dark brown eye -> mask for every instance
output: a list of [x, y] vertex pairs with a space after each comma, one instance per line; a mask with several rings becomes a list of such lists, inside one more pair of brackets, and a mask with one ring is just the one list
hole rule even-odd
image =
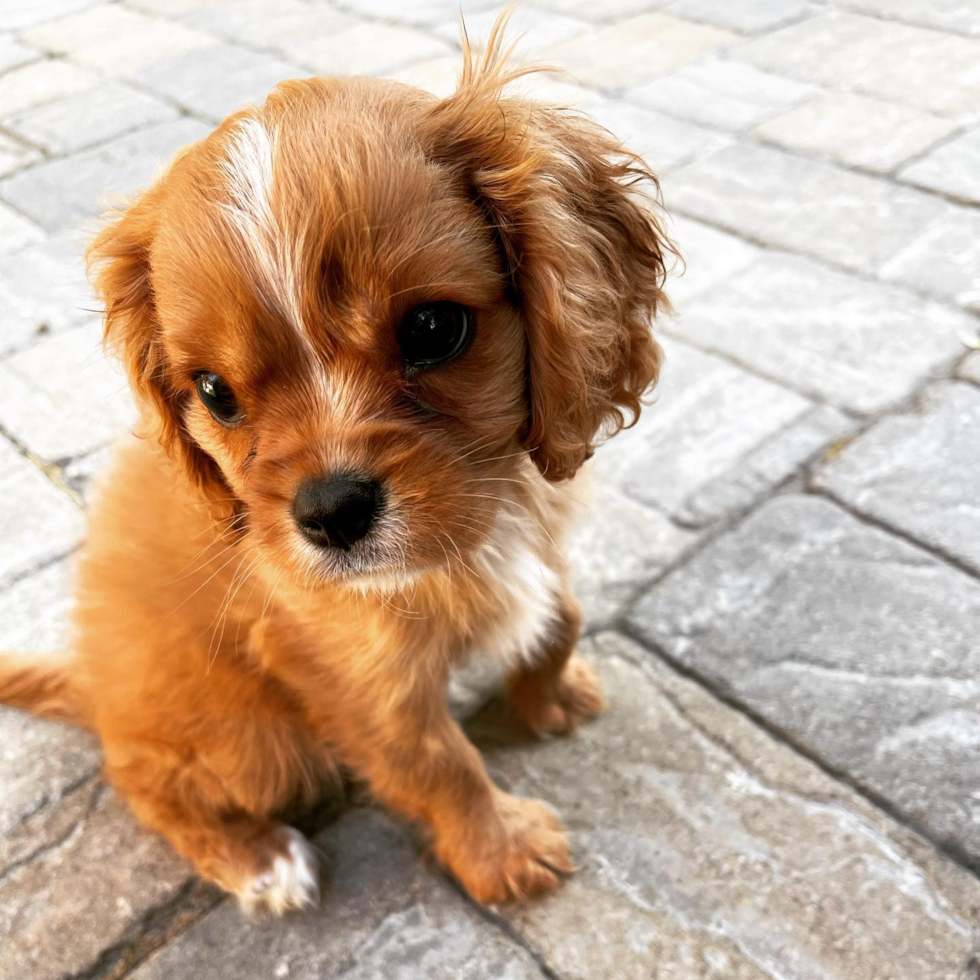
[[399, 339], [405, 364], [411, 368], [424, 368], [444, 363], [460, 355], [466, 347], [472, 334], [472, 313], [458, 303], [443, 301], [421, 305], [409, 311], [402, 323], [399, 332]]
[[196, 377], [196, 386], [200, 399], [215, 420], [224, 425], [231, 426], [239, 424], [244, 418], [244, 414], [240, 409], [238, 402], [231, 388], [225, 380], [218, 374], [206, 372], [201, 372]]

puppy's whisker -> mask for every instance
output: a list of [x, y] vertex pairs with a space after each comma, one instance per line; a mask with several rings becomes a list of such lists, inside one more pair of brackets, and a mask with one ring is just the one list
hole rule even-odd
[[471, 465], [478, 465], [484, 463], [512, 458], [525, 455], [530, 450], [521, 449], [516, 452], [508, 454], [485, 458], [471, 461]]
[[[463, 452], [458, 456], [454, 458], [454, 462], [459, 462], [467, 458], [473, 454], [482, 450], [488, 447], [489, 443], [488, 441], [484, 441], [467, 452]], [[473, 446], [471, 442], [470, 446]], [[464, 447], [465, 450], [468, 447]]]
[[490, 522], [482, 520], [472, 515], [468, 515], [465, 524], [457, 522], [453, 525], [464, 527], [479, 536], [483, 533], [478, 528], [482, 528], [491, 533], [494, 531], [496, 526]]
[[220, 538], [209, 544], [192, 558], [182, 567], [181, 571], [202, 556], [212, 547], [217, 544], [225, 544], [221, 551], [211, 557], [204, 560], [196, 567], [182, 574], [171, 580], [167, 584], [175, 584], [201, 571], [220, 557], [236, 547], [240, 543], [238, 540], [227, 543], [223, 542]]
[[283, 574], [283, 570], [280, 570], [271, 586], [268, 592], [259, 617], [260, 621], [264, 619], [268, 611]]
[[530, 485], [527, 479], [496, 477], [478, 477], [461, 481], [461, 485], [489, 483], [490, 482], [506, 482], [515, 484], [526, 487]]
[[556, 550], [560, 550], [548, 530], [540, 520], [526, 508], [521, 506], [517, 501], [496, 495], [484, 494], [458, 493], [455, 496], [464, 497], [471, 497], [492, 500], [505, 505], [515, 506], [519, 508], [522, 517], [532, 520], [543, 532], [552, 546]]
[[207, 674], [212, 666], [219, 653], [223, 639], [228, 615], [236, 597], [258, 563], [259, 559], [252, 556], [251, 562], [236, 587], [235, 584], [246, 558], [255, 554], [254, 548], [245, 554], [232, 579], [220, 611], [220, 633], [215, 644], [216, 627], [212, 631], [211, 641], [209, 641]]
[[187, 596], [168, 614], [167, 618], [172, 616], [209, 583], [225, 568], [234, 561], [237, 555], [233, 555], [229, 559], [216, 570], [192, 592]]
[[445, 567], [449, 576], [450, 587], [453, 587], [452, 567], [449, 555], [441, 540], [441, 535], [436, 540], [444, 554], [446, 564]]
[[[248, 607], [251, 603], [255, 593], [256, 589], [260, 583], [259, 577], [252, 575], [252, 586], [245, 601], [245, 606]], [[239, 651], [239, 647], [241, 631], [242, 626], [246, 617], [239, 617], [236, 625], [235, 640], [235, 652], [237, 657]]]
[[[248, 516], [247, 512], [239, 512], [223, 517], [214, 519], [210, 524], [194, 535], [196, 539], [208, 533], [219, 529], [224, 524], [233, 527], [234, 523], [246, 519]], [[221, 530], [227, 530], [227, 527]]]
[[455, 550], [460, 564], [476, 578], [481, 578], [481, 576], [470, 567], [463, 559], [462, 554], [454, 538], [446, 530], [445, 537]]
[[211, 647], [213, 643], [215, 628], [220, 620], [228, 598], [237, 576], [249, 555], [246, 553], [240, 556], [239, 564], [236, 568], [231, 577], [225, 592], [221, 600], [217, 605], [216, 611], [210, 622], [200, 632], [199, 636], [203, 636], [210, 628], [211, 631], [211, 642], [209, 642], [208, 655], [208, 672], [210, 671], [211, 663]]

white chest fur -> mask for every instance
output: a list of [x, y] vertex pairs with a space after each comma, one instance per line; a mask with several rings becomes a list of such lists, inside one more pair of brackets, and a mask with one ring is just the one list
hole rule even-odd
[[559, 574], [538, 556], [546, 553], [533, 530], [529, 529], [526, 515], [501, 512], [498, 516], [491, 537], [472, 557], [474, 571], [483, 579], [483, 587], [493, 593], [495, 609], [490, 621], [475, 642], [472, 652], [511, 663], [532, 661], [558, 614], [561, 580]]

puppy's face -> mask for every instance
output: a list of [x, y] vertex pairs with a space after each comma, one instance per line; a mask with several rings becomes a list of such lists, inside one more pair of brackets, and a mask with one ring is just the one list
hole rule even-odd
[[445, 102], [388, 82], [314, 80], [282, 84], [262, 108], [236, 115], [178, 159], [167, 175], [94, 243], [110, 339], [120, 349], [158, 436], [213, 498], [229, 500], [256, 548], [285, 573], [310, 587], [337, 578], [362, 585], [406, 581], [426, 569], [452, 564], [485, 539], [532, 459], [547, 479], [568, 478], [588, 455], [599, 429], [620, 424], [656, 375], [660, 354], [647, 329], [661, 297], [663, 239], [653, 211], [632, 198], [624, 182], [641, 172], [608, 135], [583, 121], [500, 97], [504, 75], [491, 57], [481, 71], [469, 64], [458, 94]]
[[516, 452], [525, 414], [525, 337], [490, 226], [461, 185], [412, 146], [410, 126], [377, 126], [365, 106], [352, 115], [321, 89], [303, 87], [299, 107], [279, 117], [239, 119], [176, 167], [151, 253], [155, 302], [168, 364], [175, 370], [182, 390], [181, 423], [196, 448], [215, 464], [230, 492], [242, 504], [253, 541], [282, 565], [313, 583], [326, 574], [350, 578], [403, 577], [471, 547], [488, 529], [501, 485], [481, 479], [501, 474], [500, 456]]

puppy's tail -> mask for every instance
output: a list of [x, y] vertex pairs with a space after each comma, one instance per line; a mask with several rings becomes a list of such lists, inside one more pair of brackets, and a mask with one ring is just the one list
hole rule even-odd
[[0, 652], [0, 702], [49, 718], [81, 724], [86, 724], [85, 714], [71, 682], [71, 663], [68, 657], [37, 656]]

